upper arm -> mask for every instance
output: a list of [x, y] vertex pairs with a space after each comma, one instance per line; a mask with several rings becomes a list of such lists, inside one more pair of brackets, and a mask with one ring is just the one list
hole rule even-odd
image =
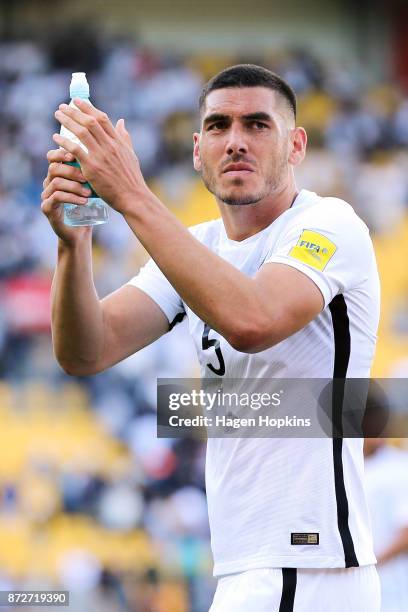
[[153, 342], [169, 330], [169, 323], [165, 314], [152, 298], [138, 288], [130, 285], [125, 285], [103, 299], [101, 303], [104, 328], [104, 343], [103, 352], [99, 363], [94, 365], [96, 372], [100, 372], [124, 359]]
[[149, 260], [141, 269], [137, 276], [133, 277], [128, 283], [109, 295], [101, 301], [104, 340], [102, 354], [97, 364], [94, 365], [91, 373], [100, 372], [124, 359], [153, 342], [171, 329], [172, 322], [185, 312], [183, 303], [177, 293], [156, 265], [153, 260]]
[[268, 263], [263, 265], [254, 279], [257, 295], [264, 317], [264, 333], [260, 335], [260, 342], [249, 352], [258, 352], [276, 344], [300, 330], [313, 320], [324, 308], [324, 301], [322, 293], [316, 284], [302, 272], [288, 265], [277, 263]]
[[296, 224], [288, 227], [265, 260], [254, 280], [258, 304], [258, 319], [254, 326], [253, 345], [249, 352], [257, 352], [280, 342], [307, 325], [330, 303], [335, 296], [357, 287], [364, 283], [373, 260], [372, 244], [367, 229], [347, 205], [337, 203], [333, 205], [322, 200], [321, 205], [297, 220]]

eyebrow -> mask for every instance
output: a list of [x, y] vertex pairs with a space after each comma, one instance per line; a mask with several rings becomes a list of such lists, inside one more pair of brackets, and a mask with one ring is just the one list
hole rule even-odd
[[254, 112], [256, 113], [252, 113], [242, 116], [243, 119], [247, 121], [261, 121], [272, 122], [273, 120], [271, 116], [268, 113], [264, 112]]
[[[268, 113], [260, 111], [240, 116], [242, 117], [239, 118], [245, 121], [260, 121], [273, 122], [272, 117]], [[205, 126], [213, 122], [224, 121], [229, 121], [231, 118], [231, 116], [225, 114], [219, 113], [213, 113], [204, 118], [203, 125]]]

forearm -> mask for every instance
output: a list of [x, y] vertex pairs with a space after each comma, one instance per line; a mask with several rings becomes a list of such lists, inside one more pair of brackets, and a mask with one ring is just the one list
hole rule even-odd
[[103, 351], [103, 322], [102, 311], [92, 278], [92, 249], [90, 236], [83, 240], [69, 247], [60, 242], [58, 248], [58, 261], [52, 285], [51, 297], [52, 301], [52, 329], [54, 352], [61, 366], [70, 373], [75, 373], [82, 364], [90, 364], [97, 361]]
[[166, 208], [156, 197], [149, 195], [136, 207], [123, 214], [126, 221], [170, 282], [188, 306], [204, 321], [226, 338], [233, 337], [238, 328], [245, 323], [246, 328], [250, 327], [250, 317], [259, 317], [261, 310], [253, 279], [246, 276], [232, 265], [218, 256], [194, 238], [190, 233]]

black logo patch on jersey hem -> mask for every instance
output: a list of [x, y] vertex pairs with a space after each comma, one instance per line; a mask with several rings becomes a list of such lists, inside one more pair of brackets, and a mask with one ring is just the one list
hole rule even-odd
[[312, 533], [291, 533], [291, 545], [319, 545], [319, 533], [315, 532]]

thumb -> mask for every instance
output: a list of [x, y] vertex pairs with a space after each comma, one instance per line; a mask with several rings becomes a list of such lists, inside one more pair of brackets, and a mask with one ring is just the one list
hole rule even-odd
[[122, 118], [117, 121], [115, 128], [116, 131], [122, 140], [123, 139], [126, 143], [126, 144], [133, 148], [133, 145], [131, 137], [129, 133], [125, 127], [125, 123], [123, 118]]

